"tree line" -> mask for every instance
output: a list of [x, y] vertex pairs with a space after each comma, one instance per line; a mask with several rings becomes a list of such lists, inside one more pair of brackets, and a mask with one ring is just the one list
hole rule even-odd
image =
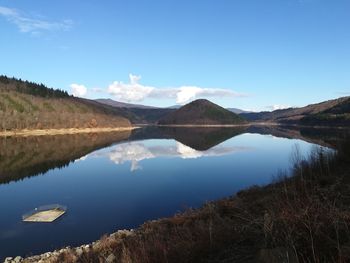
[[49, 88], [43, 84], [38, 84], [33, 82], [20, 80], [14, 77], [10, 78], [4, 75], [0, 75], [0, 84], [4, 84], [0, 86], [0, 90], [13, 91], [29, 94], [36, 96], [44, 97], [49, 98], [61, 98], [70, 97], [70, 95], [65, 91], [58, 89]]

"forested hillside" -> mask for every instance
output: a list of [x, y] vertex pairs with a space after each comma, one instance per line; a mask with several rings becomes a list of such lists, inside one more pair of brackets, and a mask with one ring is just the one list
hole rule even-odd
[[308, 105], [308, 106], [297, 108], [292, 108], [277, 110], [270, 112], [244, 113], [239, 115], [251, 121], [277, 122], [287, 124], [317, 125], [328, 126], [346, 126], [350, 124], [350, 97], [342, 97], [337, 99], [325, 101], [320, 103]]
[[343, 126], [349, 126], [350, 124], [350, 97], [346, 97], [341, 100], [340, 99], [339, 103], [327, 109], [312, 115], [306, 116], [301, 119], [301, 123], [307, 125], [320, 125]]
[[129, 120], [122, 116], [121, 112], [114, 108], [91, 101], [70, 96], [67, 92], [55, 89], [49, 88], [42, 84], [38, 84], [14, 78], [9, 78], [5, 76], [0, 76], [0, 130], [38, 129], [81, 128], [120, 127], [130, 126]]
[[236, 114], [213, 103], [205, 99], [200, 99], [193, 101], [170, 113], [160, 120], [158, 123], [162, 125], [215, 125], [238, 124], [244, 124], [245, 120], [241, 117]]

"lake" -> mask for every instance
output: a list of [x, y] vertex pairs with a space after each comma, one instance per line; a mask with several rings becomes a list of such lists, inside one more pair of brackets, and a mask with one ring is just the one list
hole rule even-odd
[[[317, 145], [332, 148], [338, 135], [330, 136], [328, 131], [321, 131], [266, 127], [218, 128], [166, 128], [148, 127], [131, 131], [116, 133], [26, 137], [16, 137], [0, 138], [0, 259], [10, 256], [38, 254], [66, 246], [75, 246], [94, 241], [106, 233], [110, 233], [120, 229], [134, 228], [146, 221], [169, 216], [191, 207], [198, 207], [208, 201], [232, 195], [238, 191], [254, 185], [264, 185], [272, 182], [279, 171], [288, 170], [291, 165], [291, 154], [296, 144], [305, 156]], [[53, 223], [22, 223], [22, 215], [38, 206], [57, 203], [68, 207], [68, 211], [64, 216]]]

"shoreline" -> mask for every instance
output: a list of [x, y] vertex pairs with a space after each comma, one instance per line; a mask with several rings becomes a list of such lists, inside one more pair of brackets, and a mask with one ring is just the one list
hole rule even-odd
[[269, 122], [248, 122], [250, 123], [238, 124], [217, 124], [209, 125], [211, 124], [206, 125], [196, 124], [161, 124], [135, 124], [139, 127], [155, 126], [156, 127], [177, 127], [182, 128], [180, 127], [187, 128], [220, 128], [239, 127], [260, 126], [269, 126], [290, 127], [308, 128], [323, 129], [350, 129], [346, 126], [318, 125], [313, 125], [291, 124], [287, 123]]
[[257, 125], [262, 125], [260, 126], [269, 125], [278, 126], [281, 124], [277, 123], [266, 123], [262, 122], [260, 123], [252, 123], [232, 124], [159, 124], [151, 125], [147, 124], [141, 125], [143, 124], [137, 124], [140, 126], [148, 126], [167, 127], [176, 127], [195, 128], [213, 128], [217, 127], [218, 128], [223, 127], [221, 128], [230, 127], [245, 127]]
[[83, 133], [99, 133], [121, 131], [129, 131], [143, 127], [151, 126], [160, 127], [197, 128], [221, 128], [259, 126], [285, 126], [289, 127], [312, 128], [316, 128], [323, 129], [327, 128], [338, 129], [348, 129], [348, 127], [340, 126], [312, 126], [293, 124], [272, 123], [266, 122], [256, 122], [258, 123], [250, 122], [252, 123], [238, 124], [226, 124], [208, 125], [186, 124], [171, 124], [167, 125], [151, 124], [135, 124], [135, 126], [125, 127], [117, 127], [85, 128], [71, 128], [49, 129], [26, 129], [18, 130], [0, 131], [0, 137], [23, 136], [39, 136], [62, 135], [67, 135]]
[[182, 124], [184, 125], [178, 124], [180, 125], [176, 124], [178, 125], [156, 125], [159, 127], [176, 127], [193, 128], [206, 128], [219, 127], [217, 128], [223, 127], [221, 128], [230, 127], [239, 127], [250, 126], [250, 124], [236, 124], [218, 125], [205, 125], [187, 124]]
[[51, 129], [39, 129], [31, 130], [27, 129], [12, 131], [0, 131], [0, 137], [22, 136], [37, 136], [58, 135], [67, 135], [71, 134], [88, 133], [100, 133], [105, 132], [124, 131], [128, 131], [133, 130], [138, 128], [140, 127], [135, 126], [131, 126], [129, 127], [118, 127], [114, 128], [110, 127], [100, 128], [73, 128]]

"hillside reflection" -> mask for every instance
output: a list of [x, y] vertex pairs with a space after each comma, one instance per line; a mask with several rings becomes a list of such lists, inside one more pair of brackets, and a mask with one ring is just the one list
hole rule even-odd
[[[52, 169], [68, 166], [72, 162], [82, 161], [91, 156], [100, 154], [117, 164], [122, 164], [126, 162], [131, 162], [131, 170], [134, 171], [141, 168], [140, 161], [148, 159], [161, 157], [172, 158], [193, 158], [228, 155], [238, 151], [246, 151], [250, 149], [243, 147], [229, 147], [222, 143], [227, 140], [243, 133], [250, 133], [269, 134], [279, 137], [295, 139], [299, 139], [327, 147], [336, 148], [337, 142], [343, 138], [348, 138], [350, 134], [349, 130], [329, 129], [319, 129], [275, 126], [267, 127], [260, 126], [256, 127], [217, 128], [181, 128], [149, 127], [128, 131], [111, 133], [46, 136], [26, 137], [16, 137], [0, 138], [0, 183], [6, 183], [45, 173]], [[115, 144], [115, 146], [99, 153], [93, 153], [98, 150]]]
[[211, 148], [235, 136], [242, 134], [246, 131], [247, 127], [243, 126], [239, 127], [232, 127], [228, 128], [218, 127], [209, 127], [205, 128], [191, 127], [156, 127], [152, 126], [141, 129], [134, 130], [129, 140], [161, 139], [174, 139], [179, 142], [196, 150], [203, 151]]
[[0, 138], [0, 183], [5, 183], [22, 179], [28, 177], [46, 173], [48, 171], [55, 168], [61, 168], [67, 166], [73, 161], [82, 157], [93, 151], [109, 146], [113, 143], [128, 139], [130, 135], [130, 131], [122, 131], [124, 132], [97, 134], [80, 134], [68, 135], [46, 136], [22, 137], [14, 137]]

